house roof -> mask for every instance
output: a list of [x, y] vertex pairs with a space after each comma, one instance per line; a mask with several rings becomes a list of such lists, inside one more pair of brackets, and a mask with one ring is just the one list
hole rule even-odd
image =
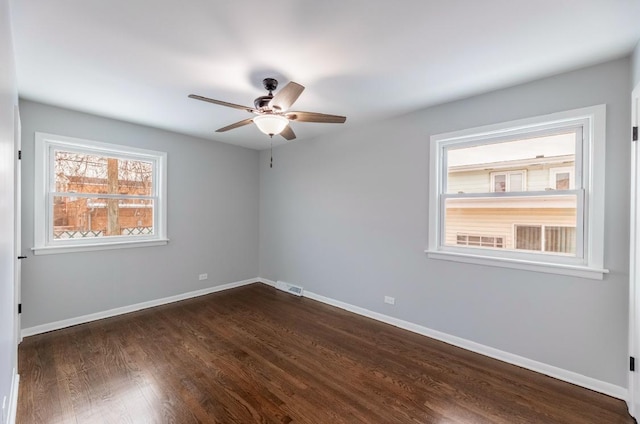
[[474, 164], [451, 166], [447, 169], [449, 173], [457, 173], [473, 171], [491, 171], [495, 170], [524, 169], [539, 166], [547, 166], [570, 165], [574, 164], [575, 160], [575, 155], [562, 155], [558, 156], [544, 157], [544, 156], [532, 158], [506, 161], [480, 163]]
[[[266, 77], [277, 77], [283, 84], [291, 79], [307, 87], [294, 109], [347, 115], [346, 125], [293, 123], [297, 141], [449, 101], [628, 55], [640, 38], [640, 0], [529, 1], [411, 0], [402, 2], [325, 0], [222, 1], [116, 0], [103, 2], [32, 0], [12, 2], [12, 8], [19, 91], [23, 98], [257, 149], [269, 148], [269, 138], [250, 125], [225, 133], [214, 133], [215, 129], [249, 117], [247, 112], [187, 99], [190, 93], [250, 106], [254, 98], [265, 94], [260, 81]], [[281, 137], [274, 137], [275, 146], [284, 142]]]

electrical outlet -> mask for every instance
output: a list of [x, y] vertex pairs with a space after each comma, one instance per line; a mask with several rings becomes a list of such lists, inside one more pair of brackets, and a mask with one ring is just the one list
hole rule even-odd
[[208, 278], [208, 274], [206, 273], [202, 273], [204, 274], [199, 274], [199, 280], [207, 280]]
[[386, 296], [384, 298], [384, 302], [388, 304], [395, 305], [395, 299], [394, 297]]

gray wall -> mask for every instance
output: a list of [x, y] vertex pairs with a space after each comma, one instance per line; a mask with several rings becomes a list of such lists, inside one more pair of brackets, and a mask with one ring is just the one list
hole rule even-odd
[[8, 402], [11, 389], [13, 370], [16, 364], [16, 339], [14, 334], [16, 319], [16, 314], [14, 302], [14, 263], [15, 259], [14, 242], [14, 162], [16, 153], [14, 139], [14, 107], [17, 103], [17, 88], [10, 19], [9, 1], [5, 0], [0, 0], [0, 408], [2, 399], [6, 396]]
[[[268, 152], [262, 152], [260, 162], [260, 277], [303, 285], [306, 290], [620, 386], [626, 387], [629, 242], [630, 62], [628, 58], [451, 103], [317, 139], [290, 143], [274, 150], [275, 168], [268, 169]], [[429, 149], [430, 135], [588, 106], [607, 103], [606, 204], [605, 266], [612, 272], [602, 281], [427, 259], [424, 250], [427, 245]], [[385, 295], [396, 297], [396, 306], [382, 303]]]
[[632, 53], [632, 89], [640, 83], [640, 42], [639, 42]]
[[[30, 327], [233, 282], [254, 278], [258, 275], [258, 217], [259, 179], [257, 151], [173, 133], [27, 101], [20, 100], [23, 129], [23, 171], [22, 176], [23, 246], [25, 250], [33, 246], [34, 132], [38, 131], [168, 152], [168, 236], [171, 241], [165, 246], [32, 256], [23, 264], [22, 294], [23, 308], [22, 329]], [[208, 273], [209, 280], [198, 281], [199, 273]]]

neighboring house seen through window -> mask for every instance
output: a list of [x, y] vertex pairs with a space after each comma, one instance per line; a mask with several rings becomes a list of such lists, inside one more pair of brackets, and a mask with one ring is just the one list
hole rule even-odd
[[36, 168], [40, 174], [36, 178], [35, 219], [36, 237], [34, 250], [36, 254], [135, 246], [166, 243], [165, 182], [166, 154], [152, 151], [40, 133], [36, 133]]
[[431, 138], [431, 165], [429, 257], [552, 272], [602, 279], [603, 267], [602, 241], [603, 237], [604, 130], [605, 106], [599, 106], [519, 121], [435, 136]]

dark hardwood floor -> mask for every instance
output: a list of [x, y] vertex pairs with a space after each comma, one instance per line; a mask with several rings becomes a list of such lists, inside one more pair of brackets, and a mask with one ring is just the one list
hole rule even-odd
[[18, 423], [305, 423], [313, 424], [364, 423], [599, 423], [634, 423], [622, 401], [353, 314], [308, 299], [295, 297], [259, 283], [219, 293], [27, 338], [19, 348], [20, 390], [18, 402]]

